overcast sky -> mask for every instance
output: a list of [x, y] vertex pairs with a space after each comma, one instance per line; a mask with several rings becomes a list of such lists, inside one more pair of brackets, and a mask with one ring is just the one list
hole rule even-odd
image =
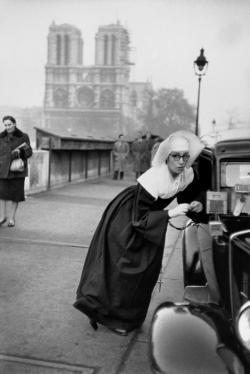
[[204, 133], [209, 129], [214, 118], [218, 124], [226, 123], [231, 115], [236, 120], [250, 123], [250, 0], [245, 0], [44, 0], [0, 0], [0, 105], [29, 106], [43, 106], [45, 79], [45, 67], [47, 56], [47, 37], [49, 27], [53, 20], [57, 24], [66, 23], [74, 25], [81, 30], [84, 41], [84, 65], [94, 65], [94, 49], [95, 35], [99, 26], [114, 23], [118, 20], [130, 31], [132, 50], [131, 58], [136, 65], [132, 68], [131, 80], [136, 81], [151, 80], [155, 90], [162, 87], [183, 89], [185, 96], [191, 104], [196, 106], [197, 98], [198, 80], [194, 73], [193, 62], [198, 56], [202, 46], [205, 50], [205, 55], [209, 63], [207, 74], [201, 80], [200, 122]]

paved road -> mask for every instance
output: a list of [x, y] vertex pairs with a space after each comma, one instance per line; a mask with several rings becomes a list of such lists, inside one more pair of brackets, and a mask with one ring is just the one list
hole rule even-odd
[[11, 229], [4, 225], [0, 229], [0, 325], [1, 329], [0, 342], [0, 374], [69, 374], [73, 373], [90, 374], [151, 374], [148, 356], [148, 333], [153, 311], [159, 303], [168, 299], [177, 301], [182, 299], [182, 285], [179, 232], [170, 228], [168, 232], [168, 245], [165, 249], [163, 283], [160, 293], [157, 286], [154, 292], [146, 320], [141, 331], [134, 332], [126, 337], [117, 336], [100, 325], [97, 332], [91, 329], [85, 316], [72, 307], [83, 263], [91, 237], [105, 207], [112, 197], [133, 182], [131, 180], [117, 181], [102, 179], [103, 180], [74, 184], [55, 190], [28, 196], [26, 202], [20, 205], [17, 215], [17, 226]]

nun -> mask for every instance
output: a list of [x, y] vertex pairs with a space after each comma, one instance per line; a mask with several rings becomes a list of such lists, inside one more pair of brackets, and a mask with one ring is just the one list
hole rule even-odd
[[[99, 324], [103, 325], [115, 333], [125, 336], [131, 331], [140, 327], [144, 322], [150, 302], [152, 292], [157, 281], [161, 268], [167, 227], [169, 220], [173, 217], [184, 215], [191, 211], [197, 213], [203, 210], [202, 204], [195, 199], [199, 192], [199, 183], [191, 166], [204, 147], [197, 136], [187, 131], [177, 131], [161, 143], [152, 161], [152, 167], [140, 176], [137, 180], [137, 184], [127, 188], [117, 195], [109, 204], [105, 210], [93, 236], [83, 268], [78, 288], [74, 307], [87, 316], [92, 327], [97, 330]], [[168, 209], [168, 205], [176, 198], [178, 203], [174, 208]]]

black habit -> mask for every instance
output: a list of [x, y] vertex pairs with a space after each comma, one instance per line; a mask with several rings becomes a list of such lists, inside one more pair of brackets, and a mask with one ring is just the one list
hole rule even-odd
[[161, 269], [166, 230], [169, 217], [167, 210], [163, 210], [176, 196], [179, 203], [188, 203], [192, 201], [197, 190], [197, 182], [195, 178], [192, 183], [187, 186], [185, 190], [168, 199], [154, 198], [139, 184], [127, 188], [114, 198], [107, 207], [95, 232], [85, 261], [74, 307], [98, 322], [110, 328], [123, 329], [130, 331], [141, 326], [146, 316], [153, 289], [157, 281]]

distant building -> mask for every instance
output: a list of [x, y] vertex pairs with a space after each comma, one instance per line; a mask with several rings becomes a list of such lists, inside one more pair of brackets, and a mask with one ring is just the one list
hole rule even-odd
[[138, 115], [147, 105], [149, 98], [150, 91], [152, 90], [152, 86], [150, 82], [130, 82], [129, 85], [129, 117], [133, 119], [135, 122], [139, 121], [139, 115]]
[[141, 107], [145, 98], [149, 83], [134, 83], [129, 81], [131, 65], [129, 59], [130, 43], [128, 31], [118, 23], [99, 27], [95, 37], [95, 64], [91, 66], [84, 66], [83, 60], [84, 52], [84, 44], [80, 29], [68, 24], [57, 25], [53, 22], [49, 29], [48, 40], [48, 55], [46, 68], [44, 107], [45, 117], [45, 127], [54, 129], [63, 128], [77, 133], [84, 127], [85, 131], [109, 134], [115, 137], [121, 131], [127, 133], [123, 126], [124, 122], [122, 118], [129, 118], [137, 122], [137, 109]]

